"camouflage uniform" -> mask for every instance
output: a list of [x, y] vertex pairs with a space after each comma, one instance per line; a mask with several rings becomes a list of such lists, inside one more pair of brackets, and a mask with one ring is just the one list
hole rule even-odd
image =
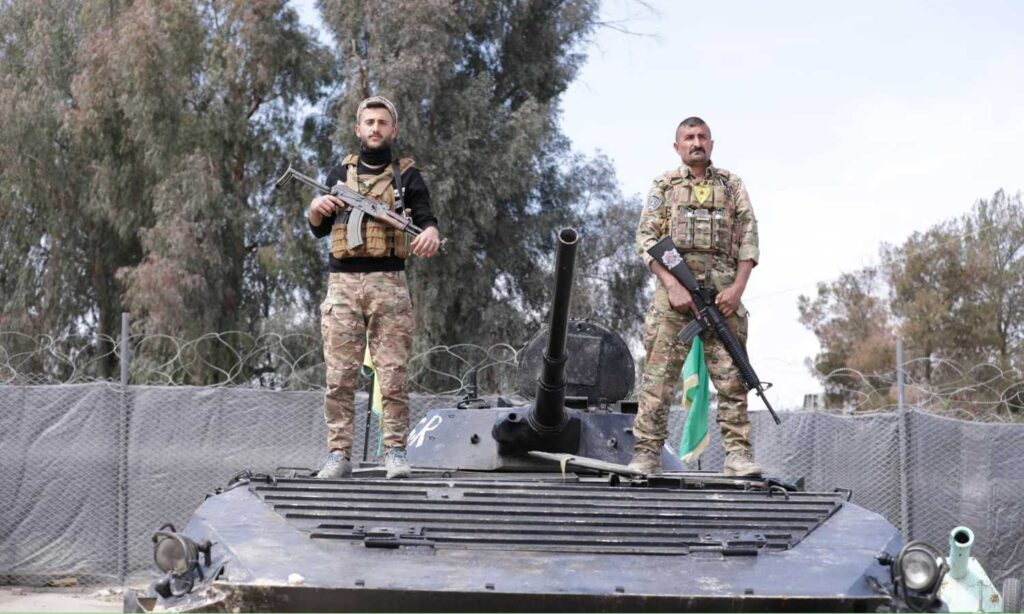
[[[410, 415], [406, 368], [412, 352], [414, 325], [413, 311], [404, 270], [361, 272], [330, 272], [327, 298], [321, 305], [321, 327], [327, 371], [324, 410], [328, 431], [328, 448], [351, 456], [354, 432], [354, 392], [368, 339], [382, 394], [383, 414], [383, 445], [388, 448], [404, 447], [409, 427]], [[409, 253], [406, 235], [371, 218], [364, 221], [364, 244], [356, 249], [347, 245], [345, 216], [331, 228], [331, 255], [342, 261], [351, 258], [407, 258]], [[345, 170], [345, 183], [352, 189], [395, 208], [394, 167], [374, 175], [357, 175], [358, 157], [350, 154], [342, 163]], [[413, 166], [413, 159], [402, 159], [398, 164], [400, 175]]]
[[[759, 257], [757, 226], [746, 188], [739, 177], [725, 170], [709, 166], [702, 182], [695, 179], [690, 168], [684, 166], [657, 177], [650, 191], [637, 229], [637, 250], [648, 267], [652, 259], [645, 251], [668, 233], [702, 285], [722, 291], [735, 281], [739, 260], [752, 260], [756, 266]], [[681, 314], [671, 309], [666, 289], [659, 283], [654, 298], [647, 312], [644, 327], [646, 359], [634, 429], [637, 451], [660, 452], [668, 433], [668, 412], [682, 366], [690, 348], [678, 340], [678, 334], [693, 318], [692, 314]], [[702, 332], [709, 375], [718, 393], [717, 417], [726, 453], [750, 449], [750, 424], [747, 413], [747, 390], [736, 366], [712, 330]], [[744, 347], [747, 338], [748, 313], [742, 304], [726, 321]]]
[[328, 428], [328, 447], [350, 454], [354, 432], [354, 389], [363, 360], [368, 332], [371, 354], [381, 386], [384, 422], [383, 444], [387, 447], [404, 447], [409, 427], [409, 405], [406, 368], [412, 350], [414, 319], [404, 271], [362, 273], [330, 273], [328, 296], [321, 306], [321, 326], [327, 370], [324, 412]]

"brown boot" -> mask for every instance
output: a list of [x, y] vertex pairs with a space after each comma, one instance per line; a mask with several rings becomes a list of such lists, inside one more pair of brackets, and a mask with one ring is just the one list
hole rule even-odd
[[727, 453], [724, 463], [723, 471], [724, 475], [742, 477], [760, 476], [763, 473], [761, 467], [755, 462], [751, 450], [743, 449]]
[[662, 471], [661, 466], [661, 455], [645, 450], [636, 450], [628, 466], [631, 469], [645, 475], [661, 475]]

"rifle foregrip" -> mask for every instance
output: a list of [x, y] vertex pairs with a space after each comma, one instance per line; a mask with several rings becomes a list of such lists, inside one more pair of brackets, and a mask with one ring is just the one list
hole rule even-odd
[[755, 390], [760, 385], [760, 381], [749, 361], [746, 351], [726, 323], [724, 317], [719, 313], [717, 318], [712, 318], [716, 333], [737, 367], [748, 389]]

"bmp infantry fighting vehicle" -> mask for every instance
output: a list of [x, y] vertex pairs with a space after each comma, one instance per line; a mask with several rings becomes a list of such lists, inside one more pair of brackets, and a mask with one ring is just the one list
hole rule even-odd
[[578, 234], [566, 228], [559, 233], [556, 286], [549, 331], [526, 348], [520, 380], [536, 380], [536, 401], [525, 406], [491, 407], [481, 399], [468, 399], [458, 408], [431, 411], [411, 432], [407, 450], [414, 474], [407, 480], [384, 480], [381, 467], [358, 468], [350, 479], [318, 480], [311, 471], [264, 475], [244, 473], [204, 502], [181, 532], [168, 525], [153, 535], [155, 560], [164, 575], [143, 594], [129, 592], [124, 600], [126, 611], [752, 611], [1000, 610], [1002, 603], [969, 551], [973, 536], [967, 528], [954, 529], [948, 558], [929, 545], [904, 541], [887, 520], [850, 502], [846, 493], [808, 491], [775, 478], [732, 478], [713, 473], [687, 471], [676, 456], [663, 452], [663, 476], [641, 476], [626, 467], [633, 450], [631, 403], [621, 401], [633, 388], [633, 364], [624, 341], [596, 323], [567, 320]]

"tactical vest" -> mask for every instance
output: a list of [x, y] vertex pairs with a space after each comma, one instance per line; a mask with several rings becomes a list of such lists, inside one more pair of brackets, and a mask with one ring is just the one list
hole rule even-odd
[[702, 181], [684, 177], [679, 170], [669, 172], [665, 177], [669, 185], [666, 191], [666, 199], [670, 205], [669, 231], [676, 246], [686, 253], [704, 253], [734, 261], [738, 256], [741, 233], [740, 221], [736, 217], [736, 207], [732, 190], [728, 183], [728, 175], [723, 171], [717, 171], [714, 176]]
[[[363, 245], [353, 249], [348, 247], [347, 238], [348, 212], [344, 212], [336, 219], [331, 232], [331, 254], [338, 259], [357, 257], [392, 257], [407, 258], [409, 254], [407, 235], [389, 225], [376, 221], [368, 215], [364, 217]], [[410, 158], [399, 159], [399, 177], [394, 177], [394, 164], [389, 165], [386, 170], [378, 175], [357, 175], [358, 163], [358, 156], [350, 153], [342, 162], [345, 172], [345, 186], [373, 200], [381, 202], [394, 212], [397, 200], [402, 200], [401, 174], [414, 165], [414, 160]]]

